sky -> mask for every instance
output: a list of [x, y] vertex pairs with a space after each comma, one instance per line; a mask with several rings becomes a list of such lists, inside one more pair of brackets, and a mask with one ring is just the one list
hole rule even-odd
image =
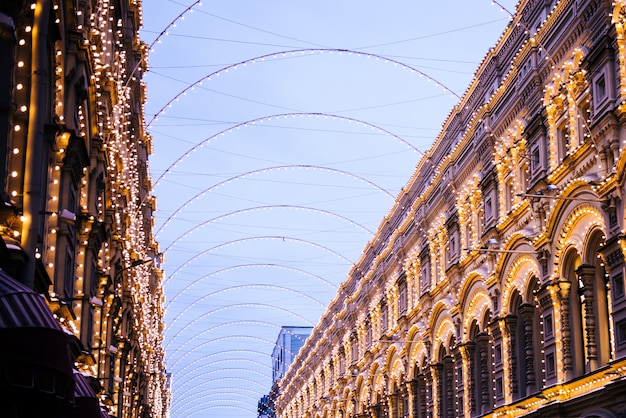
[[445, 120], [473, 78], [475, 70], [502, 33], [515, 10], [516, 0], [452, 0], [436, 2], [397, 0], [386, 2], [344, 0], [340, 1], [234, 0], [222, 1], [152, 0], [143, 2], [142, 40], [152, 47], [144, 80], [147, 86], [146, 123], [154, 147], [149, 163], [157, 205], [154, 232], [164, 254], [166, 313], [165, 343], [167, 371], [172, 374], [172, 417], [257, 417], [257, 400], [271, 389], [272, 351], [281, 326], [315, 326], [327, 306], [406, 185], [422, 155], [431, 146]]

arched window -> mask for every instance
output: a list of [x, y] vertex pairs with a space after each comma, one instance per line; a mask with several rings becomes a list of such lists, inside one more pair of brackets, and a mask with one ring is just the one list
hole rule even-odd
[[575, 270], [578, 279], [583, 307], [583, 315], [586, 340], [587, 364], [587, 371], [592, 371], [609, 363], [613, 356], [611, 344], [610, 329], [610, 315], [611, 307], [608, 288], [608, 277], [601, 259], [597, 256], [603, 242], [602, 233], [597, 230], [590, 240], [585, 259], [589, 262], [581, 265]]
[[[568, 328], [564, 323], [561, 331], [564, 335], [564, 340], [568, 340], [571, 348], [571, 367], [572, 377], [584, 376], [587, 357], [585, 346], [586, 337], [584, 331], [583, 307], [585, 298], [584, 293], [584, 284], [580, 281], [576, 271], [581, 263], [579, 255], [573, 250], [564, 257], [563, 272], [563, 277], [571, 283], [569, 296], [568, 313], [561, 312], [562, 316], [567, 316]], [[566, 372], [568, 367], [566, 362]]]

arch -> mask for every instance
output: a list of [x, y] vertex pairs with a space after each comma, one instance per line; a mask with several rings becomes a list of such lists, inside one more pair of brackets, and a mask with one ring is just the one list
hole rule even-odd
[[[577, 250], [579, 254], [583, 254], [583, 248], [587, 231], [596, 225], [605, 232], [604, 218], [599, 202], [576, 201], [576, 199], [598, 199], [597, 195], [588, 189], [589, 185], [584, 179], [578, 179], [565, 189], [561, 195], [569, 199], [557, 199], [553, 209], [547, 218], [545, 235], [554, 242], [554, 249], [555, 269], [559, 265], [558, 260], [562, 259], [565, 249], [572, 244]], [[558, 274], [558, 270], [553, 270], [552, 275]]]
[[593, 411], [582, 413], [584, 414], [579, 417], [582, 418], [616, 418], [616, 415], [614, 414], [610, 411], [604, 408], [599, 408], [601, 409], [594, 409]]
[[485, 270], [481, 270], [475, 269], [466, 274], [462, 280], [461, 285], [458, 292], [458, 298], [459, 304], [462, 308], [466, 306], [471, 295], [475, 288], [480, 287], [484, 289], [488, 292], [485, 283], [487, 280], [488, 273], [485, 268]]
[[461, 308], [463, 321], [461, 330], [462, 334], [461, 341], [464, 342], [470, 340], [470, 329], [472, 321], [476, 321], [483, 328], [484, 319], [489, 312], [491, 312], [492, 304], [491, 296], [485, 285], [483, 280], [480, 276], [476, 275], [473, 279], [468, 281], [471, 285], [466, 288], [466, 294], [461, 296], [462, 300]]
[[445, 298], [436, 304], [432, 311], [432, 319], [430, 329], [431, 337], [433, 344], [432, 353], [438, 353], [440, 346], [444, 343], [448, 349], [447, 345], [451, 339], [456, 342], [457, 331], [452, 318], [450, 311], [453, 307], [449, 299]]
[[418, 343], [413, 346], [409, 355], [409, 363], [412, 368], [412, 378], [416, 379], [421, 372], [422, 366], [428, 363], [429, 359], [429, 354], [426, 345], [422, 342]]
[[368, 407], [372, 404], [372, 390], [371, 383], [368, 378], [368, 380], [363, 379], [360, 383], [361, 387], [360, 389], [358, 403], [361, 408], [358, 408], [360, 413], [364, 413]]
[[525, 303], [534, 303], [532, 292], [528, 289], [532, 289], [537, 280], [541, 278], [540, 267], [535, 256], [530, 254], [518, 254], [510, 258], [503, 271], [502, 313], [505, 315], [511, 311], [511, 298], [515, 291], [517, 291]]
[[390, 360], [388, 370], [388, 375], [390, 380], [389, 385], [394, 384], [398, 387], [403, 383], [407, 374], [406, 371], [404, 362], [397, 351]]

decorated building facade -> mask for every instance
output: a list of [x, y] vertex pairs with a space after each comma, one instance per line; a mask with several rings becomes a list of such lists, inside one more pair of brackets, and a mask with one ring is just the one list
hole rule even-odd
[[0, 4], [0, 207], [0, 333], [3, 338], [0, 360], [0, 395], [4, 417], [57, 416], [165, 417], [169, 400], [163, 350], [163, 297], [159, 247], [152, 237], [152, 213], [155, 207], [148, 170], [148, 157], [152, 150], [151, 138], [145, 130], [143, 108], [146, 86], [141, 82], [148, 50], [137, 34], [142, 22], [141, 0], [3, 0]]
[[446, 120], [435, 143], [418, 164], [414, 174], [390, 211], [279, 385], [279, 395], [275, 402], [277, 416], [285, 418], [320, 417], [549, 417], [614, 418], [626, 416], [626, 294], [624, 281], [626, 249], [624, 198], [626, 126], [626, 2], [599, 0], [521, 0], [501, 38], [485, 57], [463, 97]]

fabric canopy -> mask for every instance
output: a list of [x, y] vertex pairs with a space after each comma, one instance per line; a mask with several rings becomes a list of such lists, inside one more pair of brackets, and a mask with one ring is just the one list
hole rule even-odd
[[75, 407], [72, 411], [72, 418], [109, 418], [109, 416], [101, 407], [94, 391], [88, 381], [88, 379], [79, 372], [75, 370], [74, 373], [74, 378], [76, 383], [75, 396]]
[[19, 389], [28, 389], [60, 399], [73, 402], [75, 385], [68, 348], [67, 337], [49, 309], [43, 297], [0, 270], [0, 387]]

